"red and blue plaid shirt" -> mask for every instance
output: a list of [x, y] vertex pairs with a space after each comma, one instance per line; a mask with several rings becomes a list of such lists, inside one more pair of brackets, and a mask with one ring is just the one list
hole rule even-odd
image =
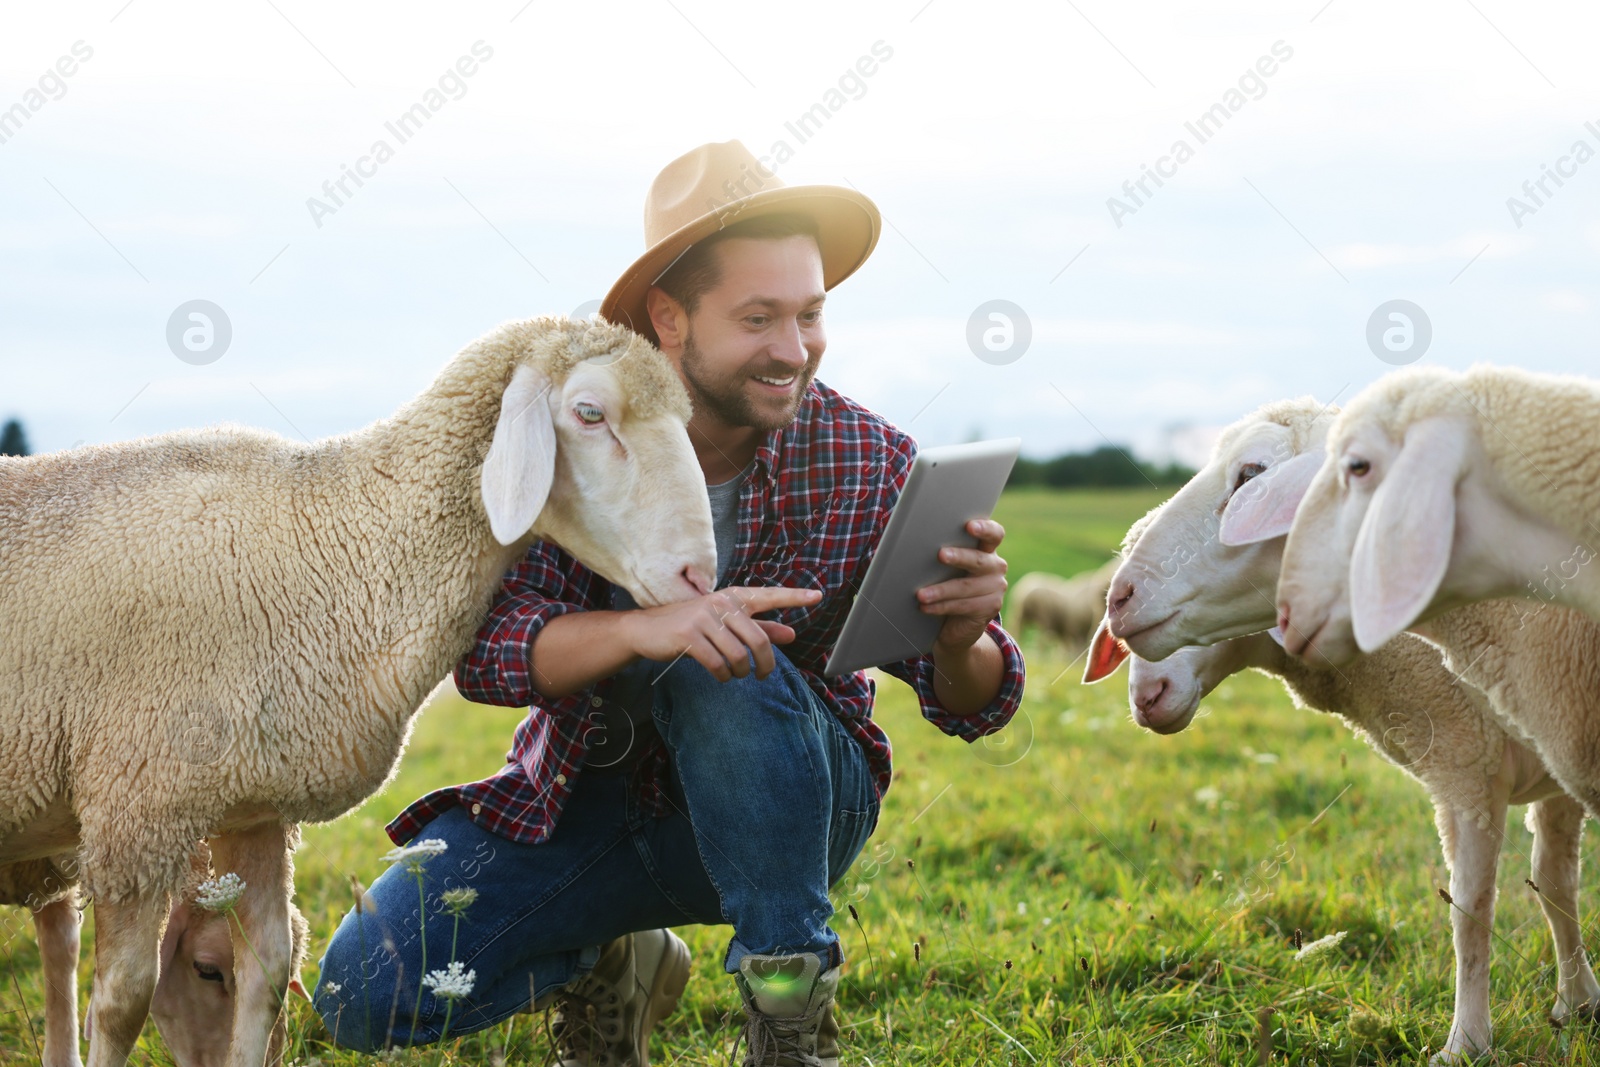
[[[876, 686], [863, 671], [828, 679], [821, 672], [914, 460], [916, 443], [884, 419], [815, 381], [792, 424], [766, 434], [740, 490], [737, 546], [724, 579], [726, 585], [820, 588], [825, 596], [816, 606], [778, 611], [771, 616], [795, 629], [797, 637], [782, 650], [864, 750], [880, 798], [891, 782], [891, 747], [887, 735], [871, 718]], [[477, 825], [512, 841], [534, 844], [550, 836], [582, 770], [589, 745], [589, 709], [606, 703], [611, 679], [556, 700], [539, 695], [530, 678], [532, 644], [548, 621], [569, 611], [609, 609], [613, 586], [552, 544], [538, 541], [508, 577], [471, 651], [454, 669], [455, 684], [469, 700], [508, 707], [530, 706], [500, 772], [485, 780], [436, 790], [412, 803], [386, 827], [390, 838], [403, 845], [450, 806], [466, 806]], [[936, 699], [931, 655], [882, 666], [911, 685], [918, 695], [923, 716], [946, 733], [972, 741], [1005, 727], [1021, 703], [1025, 668], [1018, 645], [995, 619], [987, 629], [1003, 654], [1004, 670], [999, 692], [989, 706], [967, 717], [948, 712]], [[667, 815], [668, 752], [654, 735], [632, 774], [642, 812]]]

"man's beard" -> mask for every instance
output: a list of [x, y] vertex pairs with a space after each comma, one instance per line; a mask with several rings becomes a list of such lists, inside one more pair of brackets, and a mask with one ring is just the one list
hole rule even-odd
[[[818, 357], [809, 357], [804, 367], [795, 372], [797, 376], [792, 400], [780, 414], [774, 415], [757, 407], [746, 391], [746, 384], [750, 379], [748, 368], [742, 367], [726, 378], [719, 379], [707, 369], [703, 354], [697, 349], [691, 329], [685, 339], [681, 362], [683, 373], [696, 408], [707, 411], [729, 426], [752, 427], [765, 432], [783, 428], [792, 422], [816, 372], [819, 361]], [[766, 373], [766, 377], [783, 377], [788, 368], [778, 368], [775, 372]]]

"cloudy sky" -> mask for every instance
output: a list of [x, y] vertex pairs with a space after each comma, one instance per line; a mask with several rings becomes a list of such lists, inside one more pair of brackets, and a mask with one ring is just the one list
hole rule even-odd
[[[1600, 277], [1600, 71], [1590, 55], [1600, 16], [1580, 5], [1474, 0], [1147, 3], [918, 0], [767, 6], [704, 0], [636, 0], [587, 6], [520, 0], [459, 5], [112, 0], [10, 7], [0, 44], [0, 416], [21, 416], [39, 450], [232, 420], [310, 438], [358, 427], [403, 403], [464, 343], [506, 318], [574, 310], [599, 297], [642, 248], [640, 213], [646, 186], [665, 162], [700, 142], [739, 138], [759, 154], [782, 153], [785, 183], [850, 183], [878, 201], [888, 225], [874, 258], [831, 297], [823, 378], [931, 443], [1019, 432], [1034, 456], [1116, 440], [1150, 454], [1187, 449], [1258, 403], [1286, 395], [1347, 396], [1389, 368], [1368, 344], [1369, 319], [1388, 300], [1412, 301], [1411, 348], [1432, 329], [1422, 360], [1460, 367], [1483, 359], [1557, 371], [1600, 372], [1594, 336]], [[193, 299], [221, 308], [232, 336], [219, 358], [187, 363], [168, 345], [168, 320]], [[332, 211], [307, 207], [382, 140], [394, 151]], [[385, 126], [433, 90], [437, 111], [403, 144]], [[829, 118], [803, 141], [790, 126], [819, 103]], [[1008, 324], [973, 314], [996, 299], [1020, 308]], [[1404, 346], [1407, 322], [1383, 319], [1392, 342]], [[999, 352], [968, 343], [988, 328]]]

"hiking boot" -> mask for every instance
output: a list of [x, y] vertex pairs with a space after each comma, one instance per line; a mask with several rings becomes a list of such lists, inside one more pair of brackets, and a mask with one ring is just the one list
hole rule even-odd
[[743, 1067], [838, 1067], [838, 1027], [831, 1010], [841, 974], [838, 967], [824, 971], [822, 958], [814, 953], [785, 956], [748, 955], [740, 961], [740, 970], [734, 977], [744, 1004], [747, 1019], [740, 1038], [746, 1046]]
[[668, 930], [660, 929], [626, 935], [605, 944], [593, 970], [554, 993], [551, 1032], [560, 1067], [648, 1067], [648, 1036], [656, 1023], [674, 1010], [690, 976], [690, 957], [686, 944]]

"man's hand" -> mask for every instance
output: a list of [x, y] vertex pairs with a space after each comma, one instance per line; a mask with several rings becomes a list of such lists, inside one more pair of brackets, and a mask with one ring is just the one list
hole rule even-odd
[[918, 599], [924, 613], [946, 616], [937, 638], [935, 652], [962, 653], [975, 644], [986, 632], [988, 623], [1000, 613], [1007, 587], [1007, 563], [996, 551], [1006, 534], [1001, 524], [991, 519], [977, 519], [967, 523], [966, 530], [979, 541], [976, 548], [947, 547], [940, 549], [940, 561], [967, 572], [968, 576], [948, 580], [919, 590]]
[[751, 674], [750, 656], [754, 656], [756, 678], [766, 678], [776, 666], [771, 644], [787, 644], [795, 639], [794, 629], [774, 621], [753, 618], [755, 614], [781, 608], [812, 606], [821, 600], [820, 590], [783, 587], [729, 587], [691, 600], [621, 613], [628, 627], [628, 641], [635, 654], [657, 661], [671, 661], [686, 653], [723, 682]]

